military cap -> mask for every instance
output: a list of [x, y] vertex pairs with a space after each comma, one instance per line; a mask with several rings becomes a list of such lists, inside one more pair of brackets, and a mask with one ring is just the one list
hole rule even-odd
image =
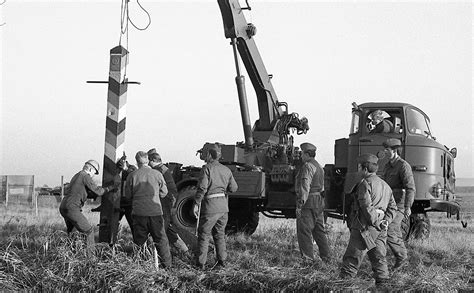
[[303, 152], [310, 151], [316, 151], [317, 149], [317, 147], [310, 143], [302, 143], [300, 146], [300, 147]]
[[362, 154], [357, 158], [357, 162], [361, 164], [364, 163], [370, 163], [377, 164], [378, 160], [377, 156], [376, 156], [372, 154], [366, 153], [367, 154]]
[[149, 155], [153, 155], [151, 154], [157, 153], [156, 149], [154, 148], [150, 149], [147, 153]]
[[390, 138], [383, 142], [383, 146], [386, 148], [390, 148], [399, 147], [401, 146], [401, 141], [398, 139], [394, 138]]
[[149, 160], [152, 161], [157, 162], [161, 162], [162, 160], [160, 155], [159, 154], [155, 152], [156, 153], [152, 153], [148, 155]]
[[[147, 153], [148, 157], [148, 159], [151, 161], [156, 161], [161, 162], [161, 157], [158, 153], [155, 148], [150, 149]], [[154, 159], [156, 158], [157, 160]]]

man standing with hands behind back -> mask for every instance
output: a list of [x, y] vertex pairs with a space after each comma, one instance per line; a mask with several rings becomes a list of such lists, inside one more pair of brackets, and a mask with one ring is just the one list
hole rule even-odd
[[296, 193], [297, 197], [296, 206], [296, 214], [297, 218], [296, 222], [298, 243], [303, 259], [312, 261], [314, 260], [313, 251], [313, 238], [318, 246], [321, 259], [326, 262], [329, 261], [330, 252], [324, 225], [324, 200], [322, 193], [324, 190], [324, 171], [320, 164], [315, 160], [316, 150], [316, 146], [310, 143], [304, 143], [300, 145], [302, 151], [302, 155], [303, 164], [296, 177]]

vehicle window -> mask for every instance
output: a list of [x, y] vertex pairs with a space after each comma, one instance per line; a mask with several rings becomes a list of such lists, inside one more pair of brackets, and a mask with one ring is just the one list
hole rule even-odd
[[360, 113], [359, 111], [355, 111], [353, 112], [352, 113], [352, 120], [351, 125], [350, 134], [354, 134], [359, 132], [359, 125], [360, 117]]
[[428, 135], [431, 136], [431, 132], [429, 127], [429, 123], [426, 119], [424, 115], [418, 111], [414, 109], [408, 109], [407, 112], [407, 119], [408, 129], [410, 133], [424, 135], [424, 136]]
[[403, 130], [401, 110], [396, 108], [392, 108], [390, 109], [372, 109], [366, 112], [365, 123], [366, 132], [371, 134], [384, 133], [396, 133], [398, 134], [403, 133]]

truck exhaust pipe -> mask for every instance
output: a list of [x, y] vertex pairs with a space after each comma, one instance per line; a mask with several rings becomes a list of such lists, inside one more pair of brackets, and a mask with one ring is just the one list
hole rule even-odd
[[252, 134], [250, 118], [247, 99], [245, 87], [245, 76], [241, 75], [240, 66], [237, 53], [236, 39], [233, 38], [231, 43], [233, 48], [234, 58], [235, 63], [236, 67], [237, 75], [235, 79], [237, 87], [238, 94], [241, 113], [242, 122], [243, 126], [245, 140], [245, 144], [247, 148], [252, 148], [254, 142]]

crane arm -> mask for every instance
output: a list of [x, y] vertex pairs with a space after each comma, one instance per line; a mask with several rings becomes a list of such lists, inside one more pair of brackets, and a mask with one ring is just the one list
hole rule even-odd
[[255, 32], [255, 27], [247, 23], [243, 11], [245, 8], [241, 8], [238, 0], [218, 0], [224, 24], [225, 37], [231, 39], [236, 45], [242, 61], [244, 64], [257, 96], [259, 111], [259, 122], [255, 125], [256, 131], [267, 131], [272, 130], [276, 122], [285, 112], [281, 107], [271, 81], [271, 77], [267, 72], [254, 40], [252, 37]]

